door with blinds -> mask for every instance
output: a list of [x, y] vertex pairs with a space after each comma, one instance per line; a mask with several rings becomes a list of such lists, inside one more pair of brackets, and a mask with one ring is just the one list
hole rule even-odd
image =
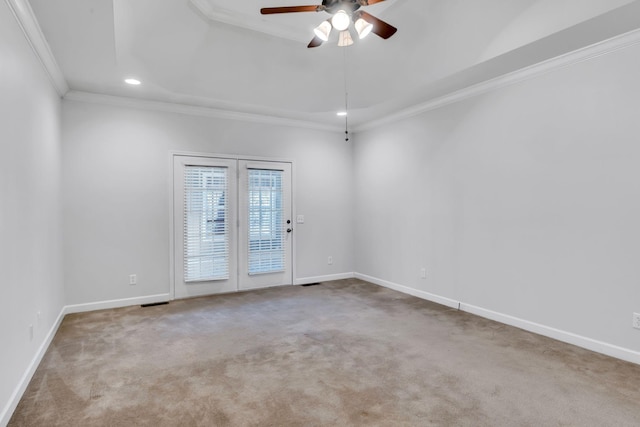
[[183, 298], [237, 290], [237, 219], [236, 199], [237, 195], [237, 168], [235, 160], [196, 157], [174, 156], [174, 298]]
[[173, 254], [174, 298], [183, 298], [292, 283], [291, 164], [285, 163], [240, 161], [235, 159], [224, 159], [181, 156], [175, 155], [174, 160], [174, 201]]
[[249, 289], [292, 284], [292, 271], [291, 264], [293, 223], [292, 221], [291, 184], [291, 164], [285, 163], [244, 161], [240, 160], [239, 165], [239, 191], [241, 195], [239, 209], [239, 289]]

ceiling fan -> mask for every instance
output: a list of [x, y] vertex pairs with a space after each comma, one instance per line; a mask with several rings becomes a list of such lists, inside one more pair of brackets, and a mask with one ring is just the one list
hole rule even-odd
[[360, 39], [365, 37], [372, 32], [386, 40], [397, 32], [397, 28], [359, 9], [363, 7], [379, 3], [386, 0], [323, 0], [321, 5], [275, 7], [261, 8], [261, 14], [274, 14], [304, 12], [326, 12], [333, 15], [314, 29], [315, 36], [307, 47], [312, 48], [320, 46], [323, 42], [328, 41], [331, 30], [335, 29], [340, 32], [338, 46], [347, 46], [353, 43], [350, 33], [348, 29], [352, 21]]

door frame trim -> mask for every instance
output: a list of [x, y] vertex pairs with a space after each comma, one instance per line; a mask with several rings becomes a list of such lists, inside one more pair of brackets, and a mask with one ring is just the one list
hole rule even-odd
[[[296, 169], [295, 162], [291, 159], [241, 155], [181, 151], [169, 150], [168, 161], [166, 209], [169, 211], [169, 290], [170, 300], [175, 300], [175, 243], [174, 190], [174, 181], [175, 177], [174, 162], [175, 157], [199, 157], [213, 159], [219, 159], [240, 161], [241, 160], [263, 162], [268, 162], [289, 163], [291, 166], [291, 183], [292, 219], [297, 217], [296, 192], [297, 188], [296, 183]], [[292, 280], [292, 285], [296, 285], [297, 270], [296, 272], [297, 233], [294, 232], [292, 238], [291, 268]], [[244, 292], [245, 290], [238, 289], [233, 292]]]

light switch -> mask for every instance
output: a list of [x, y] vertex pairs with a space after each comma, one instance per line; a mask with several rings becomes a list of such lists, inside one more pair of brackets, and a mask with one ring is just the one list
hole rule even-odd
[[297, 215], [296, 223], [297, 222], [299, 224], [303, 224], [304, 222], [304, 215]]

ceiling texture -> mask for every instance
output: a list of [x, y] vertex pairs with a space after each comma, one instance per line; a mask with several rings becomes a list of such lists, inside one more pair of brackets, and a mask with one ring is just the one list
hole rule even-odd
[[[372, 35], [346, 48], [338, 47], [334, 39], [313, 50], [305, 47], [313, 37], [313, 28], [329, 16], [323, 12], [265, 15], [259, 13], [261, 7], [321, 4], [320, 0], [30, 0], [30, 4], [72, 93], [86, 92], [299, 120], [329, 126], [342, 126], [336, 112], [344, 108], [345, 84], [349, 95], [349, 120], [356, 127], [420, 103], [640, 28], [640, 0], [390, 0], [366, 7], [366, 11], [398, 28], [398, 32], [387, 41]], [[124, 77], [136, 77], [144, 83], [132, 88], [123, 82]]]

